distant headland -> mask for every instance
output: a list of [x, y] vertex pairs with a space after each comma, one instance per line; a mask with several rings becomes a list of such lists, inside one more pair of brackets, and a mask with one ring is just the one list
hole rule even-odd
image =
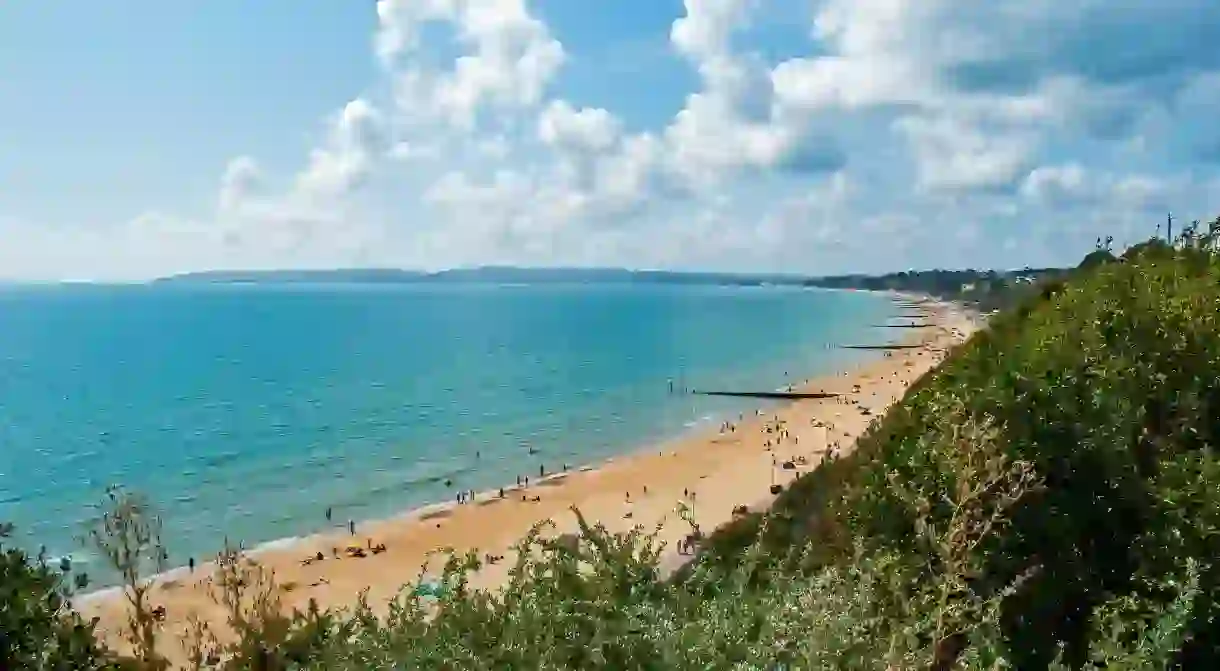
[[915, 292], [939, 296], [948, 299], [971, 300], [1002, 287], [1027, 283], [1061, 274], [1062, 269], [1046, 268], [999, 271], [993, 270], [937, 270], [909, 271], [879, 275], [854, 274], [850, 275], [818, 276], [773, 273], [765, 274], [611, 268], [483, 266], [431, 272], [388, 268], [314, 269], [304, 270], [224, 270], [183, 273], [154, 280], [159, 284], [413, 284], [436, 283], [545, 284], [646, 284], [748, 286], [787, 286]]
[[749, 275], [741, 274], [652, 270], [633, 270], [622, 268], [547, 268], [496, 266], [450, 269], [433, 273], [390, 268], [294, 270], [211, 271], [187, 273], [158, 279], [157, 283], [228, 284], [334, 283], [389, 284], [452, 283], [604, 284], [609, 283], [631, 283], [758, 286], [765, 285], [803, 286], [809, 284], [810, 278], [796, 275], [767, 274]]

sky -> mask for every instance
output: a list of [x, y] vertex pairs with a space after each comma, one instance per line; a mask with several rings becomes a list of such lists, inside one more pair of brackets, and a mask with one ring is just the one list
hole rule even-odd
[[943, 267], [1009, 268], [1074, 263], [1107, 234], [1120, 245], [1153, 235], [1170, 211], [1178, 222], [1220, 215], [1220, 12], [1212, 0], [390, 0], [314, 3], [285, 0], [112, 1], [14, 0], [0, 4], [0, 277], [23, 280], [136, 280], [201, 269], [392, 267], [432, 270], [470, 265], [599, 266], [834, 274]]

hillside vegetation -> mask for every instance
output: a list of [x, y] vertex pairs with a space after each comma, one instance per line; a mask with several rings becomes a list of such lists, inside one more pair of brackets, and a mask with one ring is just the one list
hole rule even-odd
[[[1010, 308], [1023, 298], [1036, 293], [1038, 284], [1060, 279], [1071, 273], [1072, 269], [1052, 268], [1025, 268], [1021, 270], [1004, 271], [967, 269], [963, 270], [947, 270], [943, 269], [901, 272], [878, 276], [848, 275], [826, 277], [808, 280], [807, 285], [828, 288], [879, 291], [901, 291], [930, 295], [942, 300], [958, 302], [985, 311]], [[1096, 254], [1108, 254], [1107, 250], [1099, 249]]]
[[[239, 639], [218, 643], [200, 626], [188, 635], [161, 630], [137, 609], [131, 622], [134, 658], [119, 659], [96, 644], [57, 596], [67, 578], [12, 549], [5, 554], [0, 622], [0, 668], [156, 668], [160, 663], [151, 638], [185, 638], [195, 667], [243, 669], [869, 669], [1220, 668], [1220, 461], [1213, 449], [1220, 437], [1220, 224], [1218, 219], [1205, 235], [1189, 229], [1174, 247], [1149, 242], [1117, 258], [1101, 249], [1077, 269], [1036, 287], [914, 386], [900, 404], [875, 423], [852, 454], [825, 463], [787, 488], [770, 513], [744, 516], [707, 539], [700, 560], [672, 580], [661, 579], [658, 543], [644, 531], [617, 536], [589, 526], [577, 547], [529, 538], [504, 591], [490, 594], [469, 590], [464, 577], [479, 564], [475, 557], [454, 558], [436, 590], [406, 592], [386, 616], [374, 617], [366, 606], [349, 613], [280, 614], [273, 578], [246, 561], [223, 570], [216, 580], [218, 602], [226, 604]], [[153, 566], [160, 549], [144, 505], [120, 492], [98, 530], [137, 587], [141, 567]]]

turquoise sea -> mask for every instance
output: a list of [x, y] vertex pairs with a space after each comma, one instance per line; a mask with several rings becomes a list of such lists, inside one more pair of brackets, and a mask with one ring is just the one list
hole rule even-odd
[[325, 529], [324, 509], [333, 506], [335, 522], [386, 517], [426, 503], [449, 500], [456, 488], [483, 489], [514, 482], [515, 474], [601, 461], [758, 406], [748, 402], [668, 393], [668, 380], [699, 388], [773, 390], [793, 381], [840, 368], [869, 354], [833, 348], [833, 343], [880, 342], [888, 335], [870, 327], [892, 315], [892, 303], [882, 295], [792, 288], [637, 285], [153, 285], [135, 286], [52, 286], [0, 288], [0, 521], [14, 522], [20, 544], [88, 563], [91, 557], [74, 540], [107, 485], [117, 482], [147, 495], [162, 512], [172, 565], [216, 553], [226, 536], [249, 547]]

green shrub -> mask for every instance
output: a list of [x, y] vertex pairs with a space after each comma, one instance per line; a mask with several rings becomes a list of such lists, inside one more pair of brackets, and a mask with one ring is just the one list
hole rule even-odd
[[[1011, 649], [1022, 668], [1044, 667], [1064, 648], [1064, 661], [1076, 667], [1088, 661], [1090, 626], [1099, 605], [1115, 595], [1140, 595], [1144, 578], [1162, 579], [1180, 569], [1184, 557], [1201, 561], [1200, 592], [1182, 661], [1213, 668], [1218, 662], [1215, 625], [1220, 576], [1209, 564], [1219, 550], [1220, 470], [1212, 450], [1220, 436], [1220, 290], [1215, 259], [1186, 250], [1169, 259], [1154, 255], [1088, 267], [1064, 284], [996, 320], [990, 332], [973, 340], [936, 373], [936, 383], [912, 392], [881, 430], [868, 435], [859, 449], [873, 459], [843, 510], [861, 536], [901, 552], [920, 552], [913, 529], [921, 514], [894, 495], [893, 480], [952, 492], [960, 473], [952, 462], [939, 461], [925, 446], [948, 397], [965, 405], [973, 418], [994, 418], [1002, 429], [998, 439], [1010, 460], [1030, 463], [1046, 486], [1015, 510], [1011, 525], [983, 550], [986, 560], [976, 580], [986, 590], [995, 591], [1024, 575], [1023, 586], [1004, 601], [1004, 625]], [[950, 510], [936, 504], [926, 514], [942, 521]]]
[[106, 668], [106, 657], [95, 641], [93, 627], [80, 619], [69, 607], [69, 589], [64, 572], [47, 564], [44, 557], [32, 557], [18, 549], [4, 546], [4, 533], [0, 538], [0, 669], [21, 669], [55, 671], [83, 671]]

